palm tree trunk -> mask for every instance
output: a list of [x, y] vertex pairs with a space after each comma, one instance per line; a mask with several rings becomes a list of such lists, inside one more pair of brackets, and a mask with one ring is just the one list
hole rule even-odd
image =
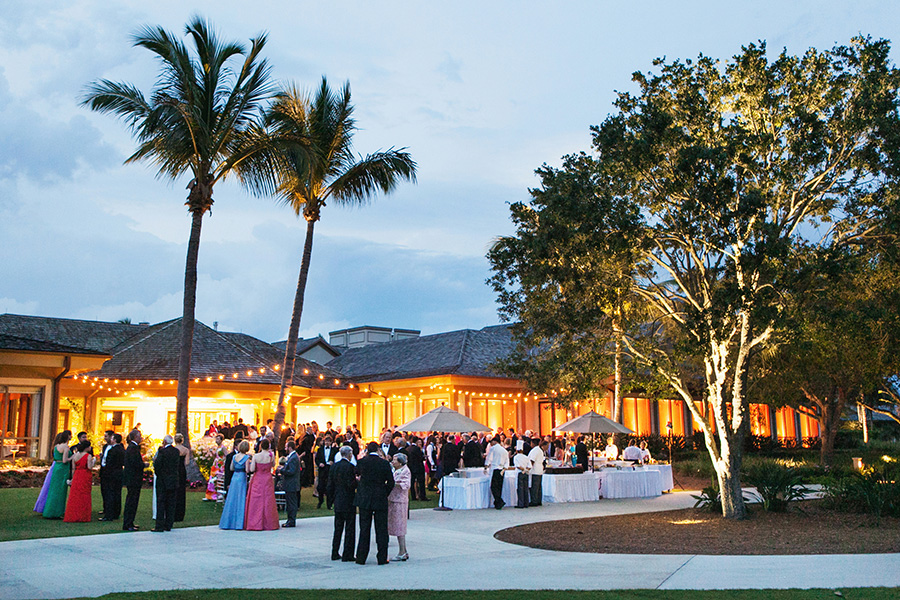
[[183, 433], [186, 446], [190, 447], [190, 433], [188, 426], [189, 387], [192, 346], [195, 318], [198, 255], [203, 213], [198, 211], [192, 214], [192, 225], [188, 244], [185, 270], [182, 327], [178, 374], [178, 383], [176, 395], [176, 431]]
[[285, 401], [287, 393], [292, 385], [295, 360], [295, 356], [304, 301], [305, 289], [308, 277], [311, 257], [315, 220], [308, 220], [306, 236], [298, 282], [294, 302], [291, 322], [286, 344], [285, 353], [282, 369], [282, 379], [273, 427], [277, 446], [281, 430], [285, 420], [286, 410]]

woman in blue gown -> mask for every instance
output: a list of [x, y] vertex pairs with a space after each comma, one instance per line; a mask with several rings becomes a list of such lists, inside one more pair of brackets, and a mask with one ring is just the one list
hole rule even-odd
[[249, 459], [248, 453], [250, 446], [248, 441], [244, 440], [240, 444], [230, 466], [233, 471], [233, 475], [227, 493], [219, 525], [220, 529], [244, 529], [245, 508], [247, 493], [247, 481], [246, 466]]

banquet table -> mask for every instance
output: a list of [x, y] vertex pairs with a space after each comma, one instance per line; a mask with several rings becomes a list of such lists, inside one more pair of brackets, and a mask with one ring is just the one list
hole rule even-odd
[[[484, 474], [483, 469], [468, 469], [458, 477], [450, 476], [442, 478], [439, 484], [439, 489], [443, 496], [443, 506], [454, 509], [476, 509], [493, 507], [493, 497], [490, 490], [491, 476]], [[542, 478], [542, 501], [547, 503], [598, 501], [599, 473], [584, 473], [582, 474], [544, 474]], [[502, 497], [507, 506], [511, 507], [516, 505], [517, 471], [509, 470], [504, 473]]]
[[660, 472], [661, 482], [661, 491], [670, 491], [674, 489], [674, 481], [672, 469], [672, 466], [668, 464], [651, 464], [644, 467], [649, 470], [656, 470]]
[[653, 497], [662, 495], [662, 478], [660, 470], [651, 470], [643, 467], [635, 468], [613, 469], [603, 469], [599, 472], [600, 476], [600, 487], [602, 498], [622, 498]]
[[543, 474], [542, 479], [542, 502], [547, 503], [560, 503], [594, 501], [599, 500], [599, 473], [592, 472], [577, 474]]

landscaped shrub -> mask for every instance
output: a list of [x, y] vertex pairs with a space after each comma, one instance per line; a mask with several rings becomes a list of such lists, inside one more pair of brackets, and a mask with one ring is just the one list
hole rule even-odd
[[721, 512], [722, 508], [721, 499], [717, 478], [712, 476], [710, 485], [702, 489], [699, 495], [691, 495], [696, 501], [693, 507], [710, 512]]
[[784, 465], [776, 461], [764, 462], [760, 461], [745, 466], [742, 476], [742, 483], [757, 488], [757, 496], [766, 512], [782, 512], [786, 510], [790, 502], [802, 499], [808, 491], [802, 484], [803, 477], [799, 469]]
[[878, 523], [883, 516], [900, 517], [900, 468], [895, 460], [885, 457], [889, 459], [844, 477], [836, 477], [824, 484], [825, 500], [830, 506], [840, 511], [868, 513], [874, 516]]
[[675, 461], [673, 465], [674, 471], [678, 474], [693, 477], [706, 478], [715, 477], [715, 471], [708, 454], [700, 454], [695, 458]]

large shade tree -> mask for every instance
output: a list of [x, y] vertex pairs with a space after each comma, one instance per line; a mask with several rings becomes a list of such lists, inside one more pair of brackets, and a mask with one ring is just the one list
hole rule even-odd
[[159, 27], [143, 27], [134, 36], [134, 45], [150, 51], [160, 63], [159, 76], [150, 94], [146, 96], [133, 84], [99, 80], [89, 86], [84, 103], [93, 110], [117, 116], [125, 123], [139, 143], [137, 150], [127, 159], [127, 163], [146, 161], [155, 164], [159, 177], [175, 180], [185, 175], [190, 175], [186, 205], [191, 221], [185, 269], [182, 326], [179, 360], [176, 411], [176, 430], [188, 433], [188, 409], [191, 354], [195, 316], [198, 253], [203, 216], [212, 209], [214, 186], [229, 175], [235, 175], [243, 184], [262, 185], [258, 179], [264, 171], [250, 168], [247, 159], [265, 145], [260, 143], [261, 122], [264, 109], [275, 91], [268, 64], [260, 55], [267, 40], [263, 34], [251, 39], [249, 46], [221, 40], [210, 24], [199, 17], [193, 17], [184, 30], [192, 45], [191, 50], [175, 35]]
[[740, 486], [741, 449], [749, 424], [748, 380], [755, 357], [778, 342], [776, 334], [785, 325], [786, 299], [793, 286], [797, 250], [837, 248], [861, 242], [878, 231], [896, 196], [898, 153], [898, 71], [889, 61], [889, 42], [856, 37], [849, 45], [822, 52], [812, 49], [799, 58], [783, 52], [770, 61], [764, 43], [750, 45], [726, 64], [703, 56], [696, 61], [656, 61], [658, 75], [635, 73], [636, 92], [619, 94], [615, 113], [594, 129], [595, 161], [604, 181], [616, 181], [615, 191], [640, 210], [639, 233], [652, 271], [633, 281], [658, 327], [651, 334], [625, 338], [631, 355], [652, 369], [684, 400], [699, 426], [716, 471], [725, 517], [743, 518], [746, 513]]
[[315, 224], [320, 220], [322, 210], [328, 202], [347, 207], [366, 205], [378, 193], [389, 194], [402, 180], [415, 181], [416, 165], [409, 153], [402, 149], [380, 150], [366, 156], [358, 156], [352, 148], [352, 138], [356, 128], [349, 82], [339, 91], [332, 90], [323, 76], [320, 86], [312, 92], [292, 87], [286, 89], [277, 99], [267, 117], [268, 128], [280, 155], [273, 162], [276, 172], [278, 198], [298, 216], [306, 220], [306, 235], [281, 374], [282, 378], [274, 423], [275, 433], [279, 437], [286, 413], [286, 400], [292, 385], [297, 344], [311, 257]]
[[553, 395], [560, 405], [595, 397], [605, 397], [612, 386], [612, 419], [622, 423], [624, 387], [640, 385], [646, 392], [647, 378], [639, 377], [623, 346], [624, 332], [642, 324], [641, 300], [634, 292], [634, 280], [647, 265], [641, 254], [640, 215], [636, 205], [616, 193], [614, 182], [604, 181], [593, 158], [583, 153], [565, 157], [562, 169], [545, 165], [536, 171], [541, 181], [540, 187], [530, 190], [531, 200], [510, 205], [517, 233], [497, 239], [487, 255], [495, 274], [488, 280], [498, 295], [501, 317], [514, 322], [513, 330], [517, 345], [513, 352], [497, 365], [505, 372], [522, 380], [534, 391]]

